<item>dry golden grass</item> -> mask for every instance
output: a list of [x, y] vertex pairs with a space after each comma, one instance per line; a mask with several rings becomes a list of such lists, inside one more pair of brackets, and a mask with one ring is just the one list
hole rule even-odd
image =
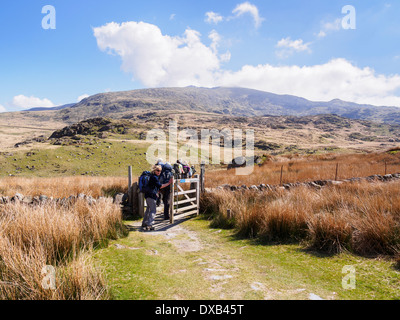
[[[241, 235], [259, 238], [270, 241], [304, 241], [308, 247], [332, 253], [336, 253], [345, 250], [364, 255], [398, 255], [400, 251], [400, 199], [398, 192], [400, 185], [399, 181], [387, 183], [352, 183], [315, 190], [304, 186], [287, 191], [283, 190], [266, 192], [246, 191], [234, 192], [223, 190], [219, 190], [213, 193], [207, 193], [202, 200], [202, 211], [214, 215], [214, 224], [221, 226], [235, 226]], [[233, 218], [226, 217], [228, 208], [232, 212]]]
[[128, 188], [128, 178], [120, 177], [86, 177], [80, 176], [78, 177], [31, 178], [23, 177], [9, 177], [0, 179], [0, 195], [7, 196], [13, 196], [17, 193], [20, 193], [24, 195], [35, 196], [44, 195], [55, 198], [62, 198], [81, 193], [97, 198], [101, 196], [112, 195], [117, 192], [126, 192]]
[[[115, 239], [120, 236], [126, 235], [126, 230], [123, 224], [119, 207], [104, 199], [91, 205], [79, 200], [74, 206], [67, 207], [59, 206], [53, 203], [41, 206], [31, 207], [20, 204], [8, 204], [0, 206], [0, 299], [30, 299], [34, 300], [53, 299], [104, 299], [108, 297], [107, 287], [100, 271], [93, 267], [90, 254], [91, 250], [95, 247], [106, 243], [108, 239]], [[47, 289], [42, 285], [44, 277], [42, 270], [47, 264], [56, 268], [55, 290]]]
[[[252, 175], [244, 176], [235, 175], [235, 170], [229, 171], [223, 170], [206, 172], [206, 187], [216, 187], [223, 184], [227, 184], [239, 186], [244, 184], [248, 186], [264, 184], [275, 185], [280, 185], [281, 170], [283, 166], [282, 183], [290, 183], [321, 180], [332, 180], [336, 179], [341, 180], [356, 177], [364, 177], [376, 174], [384, 175], [386, 173], [400, 173], [400, 153], [393, 154], [387, 153], [376, 153], [374, 154], [359, 154], [341, 155], [329, 154], [317, 156], [303, 156], [297, 155], [285, 157], [272, 157], [261, 166], [255, 166]], [[338, 173], [336, 178], [336, 167], [338, 165]]]

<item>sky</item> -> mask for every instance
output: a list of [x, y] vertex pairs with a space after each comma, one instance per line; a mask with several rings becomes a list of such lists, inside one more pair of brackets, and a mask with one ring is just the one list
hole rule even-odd
[[183, 87], [192, 85], [202, 87], [230, 86], [251, 88], [274, 93], [295, 95], [314, 101], [329, 101], [335, 99], [381, 106], [400, 106], [400, 1], [396, 0], [284, 0], [280, 1], [258, 0], [195, 1], [189, 0], [168, 1], [102, 0], [67, 1], [57, 0], [3, 0], [0, 5], [0, 112], [25, 110], [34, 107], [50, 107], [77, 102], [84, 98], [98, 93], [160, 87]]

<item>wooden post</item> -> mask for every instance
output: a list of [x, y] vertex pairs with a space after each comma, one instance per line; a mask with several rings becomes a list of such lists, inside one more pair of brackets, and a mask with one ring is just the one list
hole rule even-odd
[[196, 198], [197, 212], [197, 216], [199, 216], [200, 199], [200, 179], [199, 175], [195, 175], [196, 180], [197, 178], [196, 189]]
[[280, 179], [280, 186], [284, 185], [283, 184], [283, 179], [282, 181], [283, 177], [283, 165], [281, 166]]
[[173, 179], [173, 181], [170, 187], [171, 187], [170, 198], [170, 210], [169, 214], [170, 218], [170, 224], [173, 224], [174, 222], [174, 190], [175, 186], [174, 183], [175, 179]]
[[205, 163], [203, 162], [201, 163], [200, 178], [200, 192], [203, 193], [204, 193], [205, 189]]
[[230, 219], [231, 219], [232, 215], [231, 213], [231, 209], [227, 209], [227, 218]]
[[138, 197], [138, 206], [139, 216], [143, 218], [144, 216], [144, 205], [145, 197], [144, 193], [139, 192]]
[[131, 207], [133, 204], [132, 187], [132, 166], [129, 166], [128, 169], [128, 203]]
[[139, 196], [138, 194], [139, 192], [138, 187], [138, 183], [136, 182], [132, 184], [132, 185], [130, 194], [132, 203], [132, 214], [135, 215], [139, 215], [138, 204], [139, 206], [139, 199], [138, 201]]
[[335, 181], [337, 181], [338, 177], [338, 169], [339, 165], [337, 162], [336, 166]]

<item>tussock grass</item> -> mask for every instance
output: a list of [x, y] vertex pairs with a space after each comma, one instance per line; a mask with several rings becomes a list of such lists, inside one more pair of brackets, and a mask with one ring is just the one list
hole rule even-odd
[[68, 197], [71, 195], [75, 195], [82, 193], [95, 198], [102, 196], [112, 196], [120, 192], [124, 193], [127, 192], [128, 186], [128, 177], [91, 177], [77, 176], [75, 177], [32, 178], [24, 177], [9, 177], [0, 179], [0, 195], [9, 196], [14, 196], [17, 192], [26, 195], [33, 196], [46, 195], [50, 197], [59, 198]]
[[212, 215], [214, 225], [222, 224], [227, 226], [227, 209], [234, 213], [229, 224], [237, 229], [239, 234], [271, 241], [280, 242], [295, 241], [303, 243], [307, 247], [331, 253], [347, 251], [363, 255], [384, 255], [397, 256], [400, 252], [400, 199], [398, 192], [400, 185], [399, 181], [387, 183], [355, 183], [326, 187], [319, 190], [312, 189], [304, 186], [287, 191], [276, 191], [264, 193], [249, 191], [234, 192], [222, 190], [206, 194], [203, 198], [201, 203], [203, 212]]
[[[101, 272], [93, 266], [90, 253], [94, 248], [106, 244], [109, 239], [116, 239], [121, 236], [125, 236], [127, 232], [122, 222], [120, 208], [105, 199], [90, 205], [83, 201], [78, 201], [75, 206], [67, 207], [59, 206], [53, 203], [34, 207], [30, 207], [19, 204], [8, 204], [0, 206], [0, 299], [30, 299], [34, 300], [57, 299], [106, 299], [108, 295], [107, 287]], [[45, 276], [42, 272], [43, 268], [49, 265], [56, 269], [56, 290], [50, 290], [43, 287], [42, 282]]]

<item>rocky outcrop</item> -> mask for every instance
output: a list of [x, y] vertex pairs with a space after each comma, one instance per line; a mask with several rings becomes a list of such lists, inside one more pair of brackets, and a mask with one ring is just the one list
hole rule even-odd
[[80, 122], [56, 131], [51, 135], [49, 139], [58, 139], [68, 137], [74, 137], [78, 135], [95, 135], [102, 136], [106, 132], [111, 132], [124, 134], [126, 130], [126, 125], [115, 120], [104, 118], [95, 118]]

